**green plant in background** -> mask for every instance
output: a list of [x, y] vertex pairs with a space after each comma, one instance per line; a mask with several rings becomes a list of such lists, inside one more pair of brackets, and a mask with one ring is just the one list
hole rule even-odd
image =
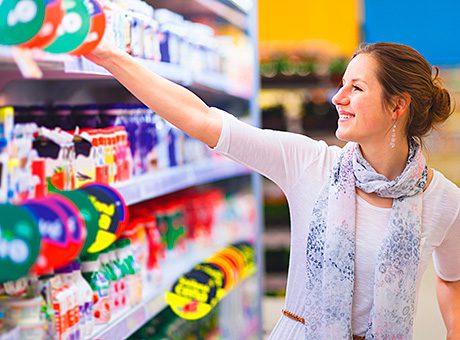
[[260, 70], [261, 76], [265, 77], [269, 77], [269, 78], [273, 77], [277, 74], [278, 70], [277, 69], [277, 65], [276, 61], [272, 60], [270, 60], [268, 61], [262, 62], [260, 65]]
[[342, 57], [334, 59], [330, 62], [330, 63], [328, 67], [328, 71], [332, 81], [340, 81], [342, 76], [345, 71], [347, 64], [347, 59]]
[[286, 54], [278, 54], [267, 60], [262, 60], [260, 66], [260, 72], [262, 77], [267, 77], [271, 78], [278, 75], [291, 76], [297, 75], [298, 76], [306, 76], [312, 74], [316, 74], [321, 65], [320, 64], [324, 65], [327, 70], [327, 75], [331, 77], [331, 79], [335, 79], [343, 74], [346, 68], [347, 63], [347, 59], [343, 57], [334, 58], [329, 64], [324, 64], [324, 63], [319, 56], [306, 55], [300, 56], [294, 56]]

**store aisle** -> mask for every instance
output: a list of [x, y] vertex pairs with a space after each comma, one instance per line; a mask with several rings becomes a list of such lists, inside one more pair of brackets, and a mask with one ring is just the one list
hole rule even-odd
[[436, 294], [436, 276], [433, 265], [431, 262], [423, 277], [420, 289], [418, 309], [414, 327], [414, 340], [438, 340], [446, 339], [446, 332], [443, 320], [439, 310]]
[[[441, 340], [446, 338], [446, 332], [442, 318], [439, 309], [436, 296], [435, 283], [435, 272], [432, 264], [430, 264], [422, 280], [420, 291], [418, 310], [416, 317], [414, 328], [413, 340]], [[264, 339], [268, 339], [268, 336], [278, 320], [284, 303], [284, 297], [264, 297], [263, 304], [263, 323]]]
[[284, 305], [284, 297], [277, 297], [265, 296], [262, 303], [263, 312], [263, 339], [267, 339], [270, 334], [271, 330], [273, 329], [277, 322], [281, 314], [281, 310]]

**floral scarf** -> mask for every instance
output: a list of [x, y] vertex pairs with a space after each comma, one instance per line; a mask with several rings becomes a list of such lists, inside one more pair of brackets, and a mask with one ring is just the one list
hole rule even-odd
[[388, 229], [379, 250], [375, 271], [373, 303], [365, 339], [411, 339], [416, 297], [416, 277], [418, 269], [420, 252], [422, 200], [422, 192], [426, 184], [428, 171], [420, 145], [411, 140], [407, 164], [402, 174], [392, 181], [377, 173], [362, 155], [358, 143], [348, 143], [337, 158], [328, 181], [321, 191], [313, 210], [307, 238], [306, 257], [307, 261], [306, 340], [352, 339], [352, 305], [354, 281], [356, 186], [369, 194], [374, 192], [381, 197], [394, 198]]

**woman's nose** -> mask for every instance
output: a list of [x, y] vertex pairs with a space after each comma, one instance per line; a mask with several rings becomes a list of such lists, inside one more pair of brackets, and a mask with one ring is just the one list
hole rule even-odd
[[349, 99], [344, 87], [341, 87], [333, 97], [332, 99], [332, 103], [335, 105], [345, 105], [349, 104]]

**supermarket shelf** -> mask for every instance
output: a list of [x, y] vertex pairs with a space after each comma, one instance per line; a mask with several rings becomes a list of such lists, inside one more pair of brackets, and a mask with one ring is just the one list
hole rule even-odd
[[190, 84], [190, 88], [198, 90], [202, 89], [208, 92], [220, 93], [224, 93], [227, 95], [246, 100], [250, 100], [253, 95], [252, 91], [246, 87], [235, 84], [228, 81], [222, 74], [216, 73], [197, 73], [192, 76], [192, 84]]
[[169, 290], [174, 283], [180, 276], [193, 268], [194, 266], [210, 257], [213, 254], [219, 249], [209, 249], [205, 250], [193, 251], [184, 256], [171, 260], [163, 266], [169, 270], [164, 271], [163, 284], [156, 287], [152, 284], [152, 288], [145, 293], [141, 303], [134, 307], [125, 309], [116, 314], [114, 318], [106, 325], [101, 325], [96, 327], [95, 331], [90, 338], [93, 339], [114, 339], [127, 338], [148, 321], [156, 315], [167, 306], [164, 295], [165, 291]]
[[[165, 299], [165, 292], [170, 290], [172, 286], [181, 275], [189, 271], [196, 265], [206, 260], [222, 248], [216, 247], [211, 248], [192, 251], [179, 257], [169, 259], [164, 267], [169, 269], [164, 272], [163, 283], [149, 290], [145, 293], [141, 303], [134, 307], [124, 309], [118, 312], [108, 324], [96, 326], [95, 330], [90, 338], [93, 339], [114, 339], [127, 338], [139, 329], [148, 321], [154, 317], [167, 306]], [[234, 288], [235, 289], [249, 278], [247, 277]]]
[[245, 6], [239, 6], [236, 4], [245, 4], [247, 3], [252, 6], [247, 6], [247, 8], [253, 7], [253, 1], [248, 1], [234, 0], [230, 1], [212, 0], [197, 0], [187, 1], [186, 7], [183, 0], [170, 0], [166, 1], [162, 0], [147, 0], [150, 4], [156, 8], [165, 8], [182, 15], [189, 19], [204, 17], [218, 18], [241, 29], [246, 30], [248, 25], [246, 14], [244, 12]]
[[[24, 78], [32, 78], [49, 80], [68, 79], [111, 79], [112, 75], [108, 71], [84, 58], [65, 55], [59, 55], [47, 53], [40, 50], [26, 50], [13, 47], [4, 46], [0, 46], [0, 69], [3, 75], [4, 75], [0, 81], [0, 89], [11, 80], [16, 80]], [[224, 95], [228, 95], [246, 100], [250, 99], [252, 93], [242, 93], [234, 90], [241, 87], [236, 84], [231, 83], [224, 75], [215, 73], [207, 74], [193, 72], [180, 66], [167, 63], [153, 61], [136, 58], [139, 61], [147, 68], [159, 75], [182, 85], [190, 87]]]
[[20, 330], [19, 327], [16, 327], [12, 329], [1, 334], [0, 335], [0, 340], [20, 340], [21, 338]]
[[327, 87], [334, 88], [338, 86], [339, 80], [329, 76], [325, 76], [312, 73], [305, 75], [288, 75], [278, 74], [272, 77], [261, 75], [261, 84], [262, 88], [267, 89], [279, 89], [285, 88], [290, 89], [295, 88], [306, 89], [304, 88]]
[[157, 197], [183, 189], [193, 186], [212, 182], [228, 178], [249, 174], [250, 170], [232, 161], [225, 159], [214, 159], [212, 158], [207, 160], [163, 170], [150, 174], [141, 175], [128, 182], [122, 183], [115, 186], [121, 193], [124, 197], [127, 204], [129, 205]]

